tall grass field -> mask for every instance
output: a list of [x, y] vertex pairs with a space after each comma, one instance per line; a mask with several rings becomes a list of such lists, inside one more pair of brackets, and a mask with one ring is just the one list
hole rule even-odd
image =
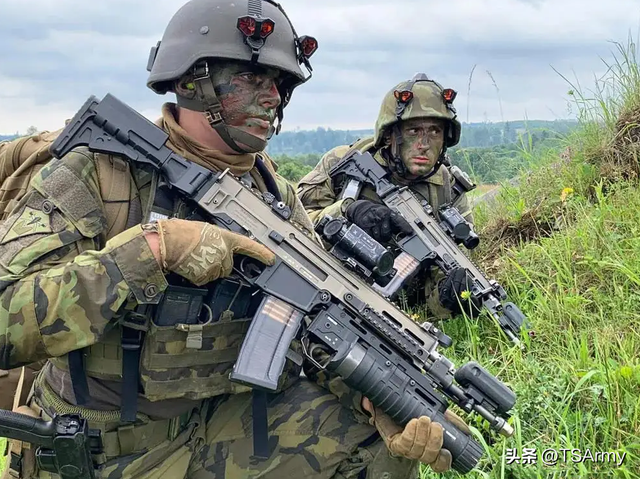
[[[616, 44], [606, 77], [598, 80], [590, 92], [570, 84], [569, 92], [579, 111], [580, 127], [555, 148], [533, 152], [523, 140], [521, 154], [529, 156], [530, 170], [522, 173], [516, 186], [507, 183], [493, 201], [477, 205], [475, 215], [483, 243], [473, 255], [507, 289], [510, 299], [518, 305], [530, 321], [536, 336], [525, 338], [525, 349], [514, 347], [491, 321], [483, 316], [470, 319], [459, 318], [442, 324], [443, 330], [455, 339], [450, 355], [457, 365], [476, 359], [517, 392], [518, 399], [510, 422], [516, 431], [512, 438], [491, 435], [483, 421], [470, 421], [475, 437], [487, 452], [478, 467], [465, 478], [508, 479], [640, 478], [640, 187], [640, 72], [635, 42]], [[438, 476], [425, 467], [421, 478], [462, 477], [453, 471]]]

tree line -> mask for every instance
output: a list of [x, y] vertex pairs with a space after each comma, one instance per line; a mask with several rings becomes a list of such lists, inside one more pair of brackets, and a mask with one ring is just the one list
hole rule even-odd
[[[576, 122], [569, 120], [562, 120], [548, 121], [534, 120], [528, 121], [521, 120], [508, 122], [488, 123], [463, 123], [461, 137], [457, 148], [480, 147], [490, 147], [518, 142], [519, 137], [528, 133], [540, 136], [553, 133], [560, 134], [566, 134], [576, 126]], [[350, 144], [361, 138], [373, 135], [373, 130], [335, 130], [328, 128], [318, 128], [314, 130], [304, 130], [284, 131], [270, 139], [267, 151], [272, 155], [282, 155], [295, 156], [305, 154], [322, 154], [336, 146]]]
[[[537, 148], [551, 146], [576, 126], [576, 122], [568, 120], [542, 121], [538, 120], [528, 121], [518, 121], [491, 123], [463, 123], [460, 143], [447, 151], [453, 162], [472, 175], [477, 183], [494, 183], [515, 177], [522, 167], [529, 166], [526, 152]], [[292, 182], [296, 182], [310, 171], [319, 161], [324, 153], [339, 145], [349, 145], [361, 138], [373, 135], [373, 130], [333, 130], [329, 128], [318, 128], [314, 130], [301, 130], [281, 132], [270, 140], [267, 151], [278, 164], [278, 172]], [[0, 136], [0, 141], [14, 138], [21, 135], [17, 133], [14, 135]], [[33, 134], [39, 130], [32, 125], [25, 134]]]
[[[478, 184], [493, 184], [515, 177], [522, 168], [531, 166], [529, 162], [535, 149], [559, 147], [564, 137], [576, 125], [571, 122], [556, 122], [530, 122], [526, 130], [522, 121], [502, 124], [479, 124], [463, 130], [459, 144], [448, 150], [452, 163], [467, 171]], [[362, 130], [357, 132], [318, 129], [313, 131], [285, 132], [270, 140], [268, 151], [278, 165], [278, 172], [292, 182], [296, 182], [310, 171], [320, 160], [323, 154], [338, 145], [350, 144], [363, 137], [373, 134], [372, 131]]]

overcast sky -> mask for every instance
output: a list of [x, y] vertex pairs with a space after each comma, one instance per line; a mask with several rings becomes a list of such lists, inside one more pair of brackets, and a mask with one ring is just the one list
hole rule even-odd
[[[338, 128], [372, 128], [383, 93], [420, 70], [459, 93], [455, 103], [461, 121], [568, 118], [573, 114], [567, 107], [569, 86], [553, 69], [591, 88], [594, 76], [606, 72], [602, 59], [610, 59], [614, 41], [625, 43], [630, 33], [637, 40], [640, 23], [640, 0], [281, 0], [299, 35], [308, 34], [317, 37], [320, 48], [312, 58], [314, 78], [296, 90], [285, 114], [284, 129], [325, 127]], [[173, 101], [173, 96], [158, 96], [146, 87], [146, 64], [150, 47], [160, 39], [167, 23], [181, 3], [171, 0], [0, 0], [0, 134], [23, 132], [32, 124], [41, 129], [58, 129], [92, 94], [101, 98], [109, 91], [151, 119], [156, 118], [162, 102]], [[475, 64], [471, 93], [467, 95], [468, 76]], [[497, 93], [490, 76], [496, 81], [502, 106], [502, 116]]]

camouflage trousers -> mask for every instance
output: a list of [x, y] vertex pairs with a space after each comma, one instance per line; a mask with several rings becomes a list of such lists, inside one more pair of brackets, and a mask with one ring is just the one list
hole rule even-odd
[[[269, 459], [261, 460], [253, 457], [252, 418], [252, 395], [248, 393], [228, 396], [218, 400], [205, 400], [185, 421], [177, 434], [137, 453], [112, 457], [106, 456], [96, 475], [103, 479], [132, 478], [238, 479], [252, 478], [273, 479], [297, 478], [320, 479], [414, 479], [418, 477], [418, 462], [391, 456], [387, 448], [364, 416], [341, 405], [337, 397], [309, 380], [302, 378], [284, 392], [270, 396], [268, 407], [269, 433]], [[36, 403], [42, 408], [41, 414], [46, 417], [52, 412], [36, 383]], [[37, 470], [23, 478], [58, 479], [59, 475]], [[91, 412], [75, 406], [62, 407], [58, 396], [58, 409], [65, 408], [67, 413], [75, 410], [87, 417]], [[131, 436], [134, 449], [146, 440], [145, 433]]]

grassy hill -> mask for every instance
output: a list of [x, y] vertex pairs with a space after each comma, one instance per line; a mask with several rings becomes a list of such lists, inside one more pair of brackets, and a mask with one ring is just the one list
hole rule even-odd
[[[596, 84], [595, 94], [574, 90], [574, 99], [581, 112], [580, 127], [568, 137], [563, 149], [536, 152], [533, 169], [522, 174], [518, 186], [505, 186], [495, 202], [479, 206], [476, 213], [484, 244], [474, 256], [508, 289], [509, 295], [530, 320], [536, 333], [523, 350], [511, 346], [494, 324], [482, 317], [469, 320], [457, 319], [442, 326], [456, 340], [452, 356], [458, 365], [475, 358], [509, 384], [519, 397], [511, 422], [517, 433], [507, 440], [488, 434], [485, 425], [476, 421], [474, 433], [488, 452], [478, 468], [465, 477], [499, 479], [640, 478], [640, 188], [640, 71], [634, 45], [618, 46], [608, 77]], [[621, 464], [590, 459], [596, 452], [625, 454]], [[534, 465], [509, 460], [509, 450], [521, 458], [525, 448], [533, 450]], [[422, 478], [459, 477], [455, 472], [438, 476], [424, 469]], [[560, 457], [553, 462], [552, 448]], [[609, 96], [597, 92], [612, 92]]]

